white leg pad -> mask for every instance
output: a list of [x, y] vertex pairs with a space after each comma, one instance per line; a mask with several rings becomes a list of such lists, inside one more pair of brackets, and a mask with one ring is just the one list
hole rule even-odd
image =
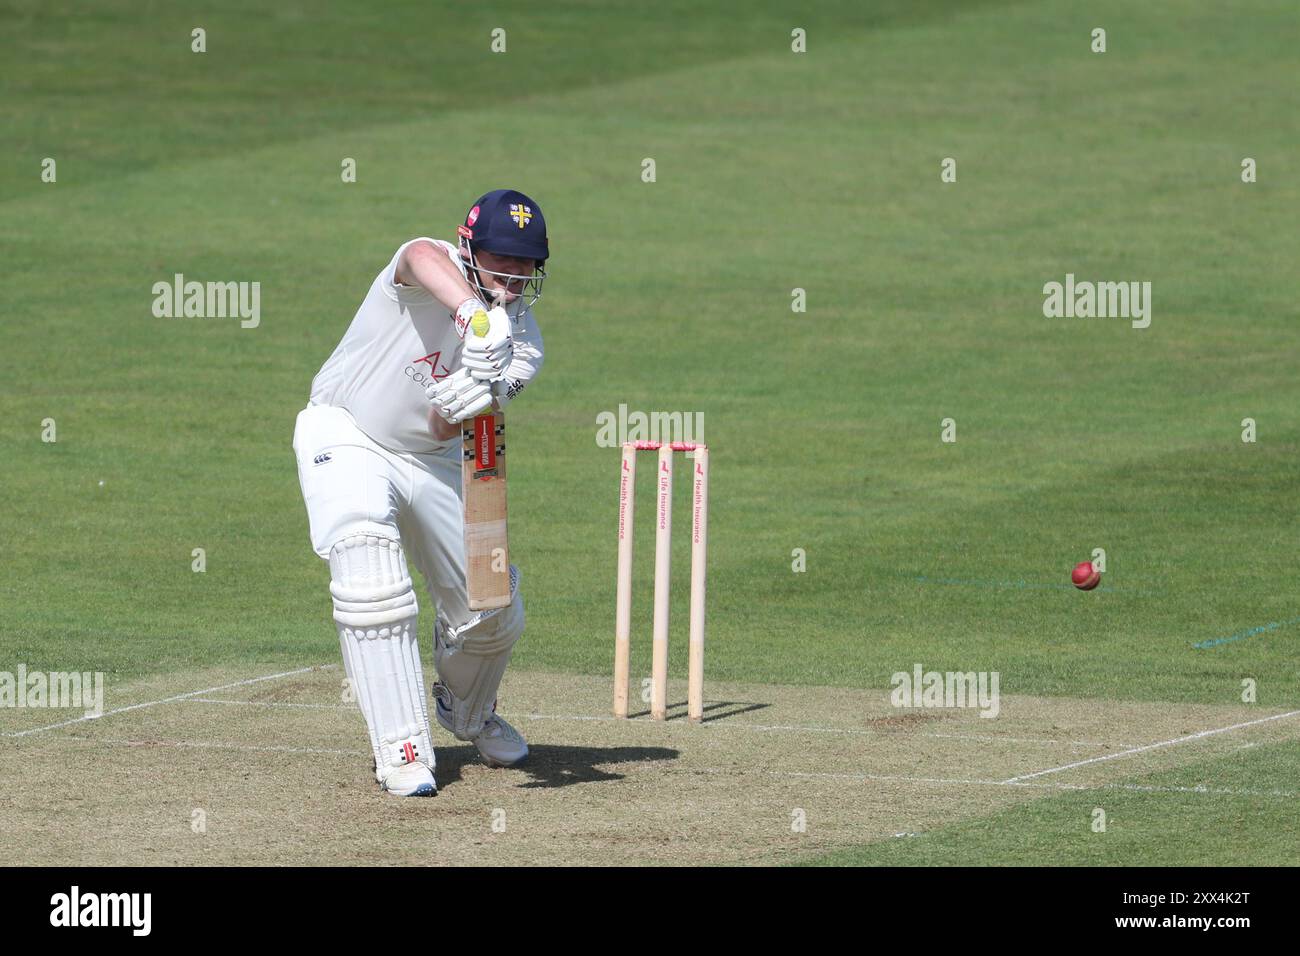
[[368, 728], [379, 782], [394, 768], [418, 761], [433, 769], [434, 761], [426, 695], [417, 639], [418, 604], [400, 544], [390, 538], [361, 534], [342, 539], [330, 549], [331, 589], [344, 664]]
[[498, 610], [479, 613], [459, 628], [452, 628], [440, 619], [435, 626], [435, 668], [443, 685], [450, 691], [453, 732], [458, 739], [472, 740], [482, 732], [484, 721], [491, 717], [500, 685], [515, 644], [523, 633], [525, 620], [523, 602], [519, 590], [519, 571], [510, 566], [512, 604]]

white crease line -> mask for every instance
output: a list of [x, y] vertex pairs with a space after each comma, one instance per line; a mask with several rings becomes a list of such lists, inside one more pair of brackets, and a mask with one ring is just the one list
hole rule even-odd
[[[951, 734], [923, 732], [915, 735], [939, 739], [970, 740], [1009, 743], [1039, 744], [1078, 747], [1129, 747], [1134, 745], [1122, 742], [1111, 743], [1045, 738], [1022, 738], [997, 735]], [[709, 723], [709, 729], [741, 729], [768, 732], [782, 731], [874, 736], [886, 732], [869, 728], [835, 728], [805, 725], [767, 725], [747, 723], [718, 723]], [[265, 707], [297, 708], [356, 711], [357, 706], [285, 702], [250, 701], [233, 699], [189, 698], [185, 703], [203, 703]], [[509, 719], [602, 722], [613, 722], [623, 720], [611, 716], [520, 713], [512, 713], [502, 710], [501, 715]], [[904, 732], [897, 736], [909, 736]]]
[[1300, 715], [1300, 709], [1229, 726], [1202, 731], [1181, 737], [1132, 748], [1118, 753], [1103, 755], [1044, 770], [1009, 778], [1004, 782], [1010, 784], [1099, 762], [1110, 760], [1203, 738], [1264, 723]]
[[[856, 783], [879, 782], [950, 786], [984, 786], [1074, 791], [1116, 790], [1165, 793], [1191, 793], [1208, 795], [1281, 797], [1291, 799], [1300, 797], [1300, 792], [1280, 790], [1143, 785], [1114, 783], [1090, 785], [1058, 783], [1030, 783], [958, 778], [935, 778], [845, 773], [782, 771], [756, 771], [765, 775], [807, 779], [820, 779]], [[224, 749], [245, 752], [257, 752], [358, 757], [369, 755], [369, 751], [281, 746], [261, 746], [221, 742], [165, 741], [106, 738], [65, 735], [60, 740], [98, 744], [108, 744], [135, 748], [166, 747], [181, 749]], [[666, 772], [686, 774], [702, 773], [729, 776], [746, 775], [749, 771], [732, 768], [683, 768]], [[665, 772], [661, 764], [656, 762], [656, 774]]]
[[162, 704], [175, 702], [209, 693], [305, 673], [334, 665], [316, 665], [291, 671], [257, 677], [161, 699], [114, 709], [98, 715], [87, 715], [53, 724], [21, 731], [4, 733], [0, 735], [7, 738], [18, 738], [76, 724], [90, 720], [98, 720], [115, 715]]
[[994, 735], [954, 734], [926, 733], [921, 736], [949, 739], [965, 739], [1017, 743], [1033, 743], [1067, 745], [1077, 747], [1128, 747], [1133, 745], [1121, 742], [1104, 743], [1106, 742], [1066, 740], [1049, 738], [1019, 738]]
[[361, 756], [368, 755], [370, 751], [303, 747], [246, 745], [222, 742], [169, 741], [89, 737], [73, 735], [65, 735], [58, 739], [97, 744], [108, 744], [138, 748], [165, 747], [188, 749], [226, 749], [239, 751], [285, 753], [296, 754]]
[[[848, 773], [812, 772], [759, 770], [764, 775], [810, 779], [818, 779], [856, 783], [879, 782], [950, 786], [984, 786], [1074, 791], [1116, 790], [1161, 793], [1191, 793], [1209, 795], [1275, 797], [1294, 799], [1300, 796], [1300, 792], [1280, 790], [1259, 790], [1235, 788], [1214, 788], [1203, 786], [1162, 786], [1112, 783], [1091, 785], [1058, 783], [1035, 783], [959, 778], [934, 778]], [[98, 744], [107, 744], [137, 748], [166, 747], [181, 749], [224, 749], [237, 751], [357, 757], [368, 755], [369, 751], [301, 747], [248, 745], [215, 741], [210, 742], [141, 740], [64, 735], [60, 740]], [[739, 776], [752, 772], [733, 768], [685, 768], [665, 771], [661, 764], [656, 762], [656, 772], [689, 774], [702, 773], [729, 776]], [[631, 761], [635, 764], [646, 761]]]
[[203, 697], [193, 697], [182, 701], [186, 703], [237, 705], [276, 708], [296, 708], [334, 710], [359, 711], [357, 705], [348, 705], [263, 701], [252, 701], [232, 699], [219, 699]]

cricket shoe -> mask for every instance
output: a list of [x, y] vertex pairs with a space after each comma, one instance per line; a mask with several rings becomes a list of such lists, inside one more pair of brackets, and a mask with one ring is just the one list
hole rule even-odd
[[[487, 764], [494, 767], [509, 767], [518, 764], [528, 756], [529, 749], [522, 735], [503, 718], [496, 714], [494, 701], [492, 714], [484, 721], [483, 729], [472, 741]], [[435, 715], [438, 723], [446, 730], [454, 734], [450, 701], [450, 690], [440, 681], [433, 685], [433, 696], [436, 702]]]
[[416, 762], [393, 768], [387, 773], [380, 786], [384, 791], [397, 796], [433, 797], [437, 792], [435, 778], [430, 768], [422, 763]]

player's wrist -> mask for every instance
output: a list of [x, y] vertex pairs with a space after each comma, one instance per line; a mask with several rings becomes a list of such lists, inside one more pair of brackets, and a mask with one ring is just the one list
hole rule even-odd
[[522, 388], [523, 384], [514, 380], [507, 379], [504, 375], [490, 383], [495, 410], [502, 411]]

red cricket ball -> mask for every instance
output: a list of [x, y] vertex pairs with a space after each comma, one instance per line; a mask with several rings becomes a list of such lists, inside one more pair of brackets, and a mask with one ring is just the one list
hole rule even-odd
[[1072, 582], [1080, 590], [1092, 590], [1100, 583], [1101, 573], [1095, 569], [1091, 561], [1084, 561], [1075, 566], [1071, 575]]

